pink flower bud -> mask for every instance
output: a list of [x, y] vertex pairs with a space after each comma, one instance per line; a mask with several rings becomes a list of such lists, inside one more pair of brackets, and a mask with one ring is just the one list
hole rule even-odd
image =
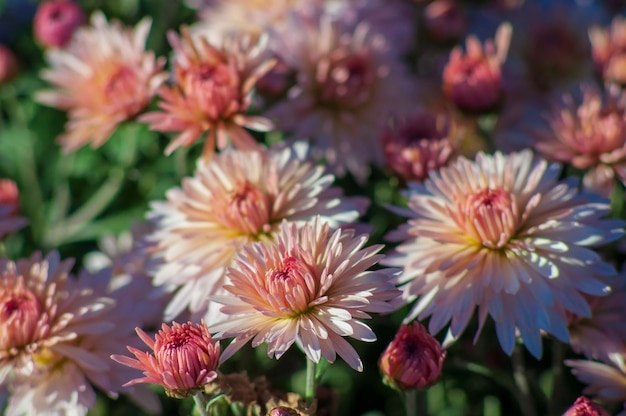
[[138, 359], [133, 359], [126, 356], [116, 355], [111, 356], [112, 359], [124, 365], [143, 371], [145, 377], [131, 380], [123, 386], [133, 385], [139, 383], [150, 383], [162, 385], [169, 396], [176, 397], [187, 397], [193, 394], [199, 389], [212, 382], [218, 375], [216, 370], [219, 362], [220, 350], [219, 342], [214, 342], [205, 324], [194, 324], [190, 322], [181, 325], [173, 321], [172, 328], [164, 323], [153, 341], [141, 328], [136, 329], [138, 335], [153, 351], [153, 353], [144, 352], [129, 346], [128, 350]]
[[67, 0], [55, 0], [46, 2], [40, 4], [34, 17], [34, 35], [38, 42], [45, 47], [61, 47], [67, 44], [70, 40], [75, 30], [86, 22], [86, 17], [84, 12], [78, 5], [71, 1]]
[[7, 179], [2, 179], [0, 182], [0, 206], [4, 207], [11, 210], [7, 212], [7, 215], [13, 216], [17, 216], [19, 213], [19, 191], [15, 182], [11, 180]]
[[580, 396], [574, 403], [562, 416], [608, 416], [608, 414], [602, 407], [588, 399], [588, 398], [584, 396]]
[[10, 81], [18, 72], [18, 65], [17, 60], [13, 52], [8, 48], [0, 44], [0, 84]]
[[409, 325], [402, 325], [380, 359], [379, 366], [382, 373], [384, 383], [395, 389], [402, 391], [425, 388], [435, 383], [440, 376], [444, 359], [446, 354], [437, 340], [431, 336], [419, 322], [416, 321]]

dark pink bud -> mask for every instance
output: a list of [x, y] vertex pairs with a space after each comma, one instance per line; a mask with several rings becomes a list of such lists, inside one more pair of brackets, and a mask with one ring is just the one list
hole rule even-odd
[[584, 396], [580, 396], [574, 403], [562, 416], [608, 416], [608, 414], [602, 407], [588, 399], [588, 398]]
[[18, 72], [18, 66], [17, 59], [12, 51], [8, 48], [0, 44], [0, 84], [10, 81]]
[[45, 47], [61, 47], [67, 44], [70, 40], [75, 30], [86, 22], [86, 17], [84, 12], [76, 3], [66, 0], [55, 0], [41, 3], [34, 17], [34, 33], [35, 37], [40, 44]]

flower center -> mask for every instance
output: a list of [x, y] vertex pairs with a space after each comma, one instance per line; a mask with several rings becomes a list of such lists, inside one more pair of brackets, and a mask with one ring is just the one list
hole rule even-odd
[[196, 66], [189, 68], [180, 70], [179, 78], [184, 92], [188, 99], [196, 101], [197, 107], [201, 109], [203, 115], [212, 120], [217, 120], [221, 118], [226, 118], [232, 114], [246, 109], [247, 105], [240, 98], [240, 81], [239, 76], [236, 70], [230, 66], [219, 63], [215, 64], [201, 63]]
[[374, 81], [375, 75], [372, 70], [367, 54], [363, 51], [362, 53], [336, 56], [337, 54], [331, 55], [328, 60], [323, 60], [318, 66], [317, 81], [321, 84], [318, 98], [320, 103], [323, 105], [334, 107], [343, 107], [354, 108], [366, 102], [369, 98], [371, 85]]
[[4, 292], [0, 292], [0, 350], [5, 350], [22, 347], [31, 342], [41, 315], [41, 308], [39, 302], [33, 293], [24, 287], [21, 278], [14, 289]]
[[312, 275], [307, 264], [303, 260], [293, 256], [288, 256], [283, 261], [283, 267], [279, 270], [269, 270], [266, 275], [266, 290], [273, 298], [277, 303], [273, 309], [277, 309], [289, 316], [294, 317], [305, 313], [311, 309], [311, 301], [315, 299], [317, 286], [313, 280]]
[[269, 196], [256, 186], [246, 180], [242, 182], [230, 196], [227, 200], [223, 215], [221, 215], [222, 222], [226, 228], [233, 229], [257, 239], [263, 234], [271, 232], [271, 201]]
[[504, 247], [514, 235], [518, 225], [518, 209], [515, 196], [502, 188], [485, 188], [468, 196], [459, 208], [463, 216], [461, 226], [472, 241], [487, 248], [498, 249]]

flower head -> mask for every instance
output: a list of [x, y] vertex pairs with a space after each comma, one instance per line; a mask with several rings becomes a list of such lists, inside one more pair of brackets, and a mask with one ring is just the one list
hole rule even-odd
[[153, 353], [145, 352], [129, 346], [128, 349], [137, 359], [119, 355], [112, 355], [112, 359], [124, 365], [143, 371], [145, 377], [131, 380], [125, 386], [140, 383], [150, 383], [162, 385], [169, 396], [176, 397], [187, 397], [216, 379], [220, 353], [220, 342], [214, 342], [205, 324], [194, 324], [190, 322], [181, 325], [173, 321], [171, 328], [164, 323], [156, 335], [154, 340], [141, 329], [136, 327], [136, 332], [144, 343], [149, 346]]
[[18, 62], [16, 57], [14, 53], [7, 47], [1, 44], [0, 45], [0, 85], [9, 82], [18, 72]]
[[610, 29], [606, 29], [599, 27], [594, 27], [589, 30], [589, 37], [591, 42], [593, 59], [600, 74], [605, 81], [616, 83], [622, 85], [626, 85], [626, 19], [622, 16], [616, 16], [613, 20]]
[[423, 181], [428, 175], [430, 171], [444, 166], [456, 156], [460, 145], [460, 140], [455, 124], [443, 116], [439, 116], [426, 111], [419, 111], [410, 116], [398, 117], [383, 131], [382, 140], [385, 158], [388, 166], [394, 173], [406, 180]]
[[561, 104], [556, 107], [548, 117], [550, 130], [537, 132], [536, 150], [549, 160], [568, 163], [579, 169], [586, 170], [583, 182], [587, 189], [609, 196], [613, 190], [616, 177], [626, 184], [626, 95], [609, 88], [605, 94], [591, 85], [582, 85], [581, 90], [583, 95], [581, 100], [576, 100], [570, 95], [565, 95]]
[[313, 15], [293, 13], [290, 17], [285, 31], [276, 31], [273, 37], [277, 56], [296, 72], [296, 83], [289, 91], [286, 99], [279, 102], [268, 111], [267, 115], [274, 118], [281, 129], [292, 133], [295, 138], [310, 140], [315, 151], [339, 174], [349, 171], [361, 181], [368, 176], [370, 161], [381, 167], [383, 160], [378, 134], [390, 115], [404, 112], [413, 96], [413, 85], [407, 78], [400, 60], [391, 50], [385, 37], [371, 29], [367, 22], [362, 22], [356, 26], [322, 13]]
[[388, 238], [403, 241], [394, 254], [385, 260], [386, 264], [405, 267], [399, 280], [407, 303], [419, 298], [406, 320], [430, 316], [429, 331], [435, 334], [449, 322], [451, 335], [455, 338], [462, 333], [478, 306], [479, 332], [489, 314], [493, 318], [500, 343], [505, 352], [512, 353], [517, 329], [530, 353], [540, 357], [542, 330], [568, 342], [567, 321], [563, 309], [587, 318], [591, 315], [590, 306], [582, 294], [605, 295], [609, 287], [600, 280], [617, 272], [591, 248], [623, 236], [623, 222], [601, 218], [609, 212], [609, 202], [595, 194], [579, 194], [575, 180], [557, 181], [561, 168], [534, 157], [530, 150], [506, 155], [498, 152], [491, 156], [480, 152], [473, 162], [462, 157], [431, 175], [423, 184], [413, 183], [407, 193], [409, 210], [404, 213], [413, 218]]
[[419, 322], [415, 321], [412, 325], [402, 325], [380, 359], [379, 366], [384, 378], [385, 384], [401, 391], [425, 388], [433, 384], [439, 379], [446, 354], [437, 340], [431, 336]]
[[187, 307], [195, 314], [201, 313], [210, 327], [219, 314], [217, 310], [209, 309], [209, 295], [221, 291], [225, 280], [225, 268], [231, 265], [237, 252], [244, 246], [256, 241], [273, 239], [282, 220], [304, 222], [319, 214], [336, 226], [354, 221], [365, 206], [365, 200], [343, 197], [340, 189], [331, 187], [334, 177], [324, 173], [324, 167], [315, 165], [306, 155], [306, 147], [301, 144], [289, 147], [260, 148], [250, 152], [230, 148], [219, 154], [209, 163], [200, 161], [194, 176], [183, 181], [182, 187], [167, 191], [167, 201], [153, 204], [150, 216], [157, 225], [157, 230], [150, 239], [156, 244], [154, 254], [162, 260], [162, 266], [156, 270], [154, 284], [177, 291], [165, 312], [167, 320], [176, 317]]
[[504, 23], [497, 30], [494, 41], [488, 40], [484, 45], [473, 35], [468, 36], [466, 43], [466, 49], [465, 54], [459, 46], [452, 50], [449, 60], [443, 71], [443, 91], [446, 97], [461, 109], [469, 111], [480, 112], [488, 111], [499, 103], [502, 93], [501, 67], [506, 58], [510, 42], [512, 29], [510, 24]]
[[7, 234], [19, 230], [28, 224], [27, 220], [19, 216], [19, 207], [20, 203], [19, 198], [19, 191], [15, 182], [7, 179], [2, 179], [0, 182], [0, 238], [3, 238]]
[[267, 352], [270, 357], [280, 358], [295, 342], [311, 361], [318, 362], [322, 357], [333, 363], [339, 354], [352, 368], [362, 372], [363, 365], [356, 351], [343, 337], [350, 337], [363, 341], [374, 341], [377, 337], [360, 319], [370, 317], [370, 313], [391, 312], [394, 308], [391, 303], [400, 295], [394, 285], [394, 269], [368, 270], [383, 257], [377, 253], [383, 246], [364, 247], [368, 236], [355, 236], [353, 230], [333, 230], [317, 216], [313, 221], [301, 225], [283, 222], [275, 242], [262, 242], [245, 247], [238, 255], [235, 266], [228, 269], [229, 283], [225, 287], [231, 296], [214, 296], [214, 300], [225, 305], [220, 310], [229, 317], [213, 326], [219, 339], [235, 337], [224, 352], [223, 359], [227, 359], [251, 339], [253, 348], [267, 342]]
[[49, 49], [45, 55], [53, 68], [43, 71], [42, 77], [54, 85], [58, 89], [39, 93], [37, 99], [43, 103], [69, 112], [69, 120], [66, 126], [67, 131], [57, 139], [67, 153], [89, 143], [95, 148], [100, 146], [113, 134], [118, 124], [135, 116], [147, 106], [159, 86], [163, 82], [167, 75], [161, 72], [165, 59], [155, 59], [154, 53], [145, 51], [145, 43], [151, 23], [149, 19], [142, 20], [134, 30], [124, 27], [118, 22], [108, 23], [104, 15], [98, 12], [92, 15], [91, 25], [77, 30], [71, 42], [63, 49]]
[[79, 5], [69, 0], [53, 0], [42, 2], [38, 7], [33, 22], [35, 39], [42, 45], [46, 47], [63, 47], [70, 41], [75, 30], [86, 22], [86, 15]]
[[588, 399], [588, 398], [584, 396], [579, 396], [571, 407], [567, 409], [563, 416], [608, 416], [608, 414], [602, 407]]
[[172, 32], [167, 34], [175, 52], [175, 84], [171, 86], [162, 86], [158, 93], [162, 100], [158, 105], [163, 111], [152, 112], [142, 116], [140, 120], [149, 124], [153, 130], [168, 132], [179, 132], [179, 135], [165, 148], [168, 155], [180, 146], [189, 146], [197, 141], [203, 134], [207, 134], [202, 157], [209, 161], [212, 157], [215, 146], [222, 150], [230, 141], [236, 147], [249, 150], [258, 146], [253, 137], [243, 127], [265, 132], [273, 126], [267, 119], [246, 114], [250, 105], [252, 91], [258, 79], [268, 72], [275, 63], [265, 55], [266, 38], [256, 41], [249, 37], [239, 36], [227, 37], [221, 42], [221, 46], [215, 46], [204, 36], [192, 37], [188, 30], [184, 28], [182, 39]]

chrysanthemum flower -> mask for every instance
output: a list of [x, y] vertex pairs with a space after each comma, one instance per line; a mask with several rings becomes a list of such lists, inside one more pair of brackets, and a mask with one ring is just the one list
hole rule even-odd
[[102, 13], [97, 12], [92, 15], [91, 25], [77, 30], [66, 48], [48, 50], [46, 56], [52, 68], [43, 71], [42, 77], [54, 85], [58, 89], [39, 93], [36, 98], [43, 103], [69, 112], [69, 120], [66, 126], [67, 131], [57, 139], [67, 153], [89, 143], [93, 148], [100, 146], [113, 134], [118, 124], [135, 116], [147, 106], [157, 89], [168, 75], [161, 72], [165, 62], [163, 58], [155, 59], [154, 53], [145, 51], [145, 43], [151, 23], [149, 19], [144, 19], [132, 30], [115, 21], [109, 24]]
[[73, 262], [69, 260], [61, 262], [57, 253], [53, 252], [44, 259], [39, 253], [19, 261], [0, 260], [0, 384], [8, 386], [10, 394], [7, 415], [69, 414], [84, 415], [95, 403], [94, 385], [113, 397], [117, 396], [124, 378], [131, 377], [132, 373], [114, 370], [108, 356], [114, 352], [121, 351], [132, 337], [132, 316], [123, 316], [118, 310], [115, 300], [107, 295], [106, 288], [107, 280], [84, 274], [75, 279], [68, 274]]
[[465, 54], [460, 47], [456, 47], [452, 51], [448, 62], [443, 71], [443, 91], [446, 97], [461, 109], [469, 111], [480, 112], [488, 111], [500, 101], [502, 90], [501, 67], [505, 60], [507, 55], [512, 32], [511, 25], [504, 22], [497, 30], [494, 41], [488, 40], [483, 44], [472, 34], [466, 40]]
[[606, 363], [588, 360], [565, 360], [565, 364], [572, 367], [572, 373], [577, 377], [579, 381], [587, 385], [583, 391], [583, 394], [591, 396], [604, 402], [624, 402], [624, 410], [617, 416], [622, 416], [626, 415], [626, 364], [624, 358], [624, 351], [620, 353], [614, 353]]
[[252, 149], [258, 146], [255, 140], [244, 127], [259, 131], [267, 131], [273, 126], [267, 119], [247, 114], [251, 99], [251, 94], [257, 80], [268, 72], [275, 62], [266, 55], [266, 36], [257, 41], [245, 36], [233, 36], [225, 38], [218, 47], [202, 36], [192, 37], [187, 29], [183, 28], [181, 39], [173, 31], [167, 34], [175, 53], [175, 84], [171, 86], [162, 86], [158, 93], [162, 100], [158, 105], [163, 111], [152, 112], [142, 116], [140, 120], [149, 124], [151, 129], [164, 132], [178, 132], [179, 134], [167, 147], [165, 153], [169, 155], [180, 146], [189, 146], [197, 141], [203, 134], [207, 135], [202, 156], [207, 160], [211, 159], [215, 146], [222, 150], [230, 141], [236, 147], [243, 149]]
[[0, 239], [4, 237], [7, 234], [19, 230], [28, 224], [27, 220], [19, 216], [19, 191], [15, 182], [8, 179], [2, 179], [0, 182]]
[[413, 114], [402, 117], [396, 117], [384, 131], [381, 138], [387, 166], [396, 174], [407, 181], [422, 181], [428, 176], [429, 172], [444, 166], [457, 155], [461, 139], [457, 127], [454, 122], [443, 115], [439, 115], [421, 110]]
[[391, 343], [387, 347], [380, 359], [379, 366], [384, 378], [384, 382], [391, 387], [403, 391], [427, 388], [439, 379], [446, 354], [437, 340], [431, 336], [419, 322], [415, 321], [411, 324], [401, 326]]
[[273, 34], [273, 40], [278, 58], [295, 71], [297, 82], [289, 91], [286, 99], [277, 103], [267, 114], [275, 119], [280, 129], [291, 133], [296, 138], [310, 140], [315, 150], [337, 173], [342, 174], [347, 170], [360, 180], [364, 180], [368, 174], [370, 161], [382, 167], [383, 159], [379, 138], [380, 131], [390, 115], [404, 112], [414, 96], [414, 86], [407, 78], [399, 58], [393, 53], [386, 39], [379, 33], [372, 31], [366, 22], [362, 22], [355, 27], [327, 14], [294, 14], [290, 15], [286, 28]]
[[38, 7], [33, 20], [33, 29], [36, 40], [42, 45], [46, 47], [60, 47], [64, 46], [70, 41], [75, 30], [87, 21], [85, 13], [80, 6], [72, 1], [66, 0], [53, 0], [42, 2]]
[[144, 352], [130, 346], [127, 349], [137, 358], [135, 359], [120, 355], [112, 355], [112, 359], [124, 365], [143, 371], [145, 377], [131, 380], [125, 386], [133, 385], [139, 383], [149, 383], [162, 385], [169, 396], [181, 398], [190, 396], [200, 389], [214, 380], [218, 375], [216, 370], [219, 362], [220, 350], [219, 342], [214, 342], [205, 324], [194, 324], [190, 322], [181, 324], [173, 322], [171, 327], [163, 323], [154, 340], [140, 328], [136, 328], [136, 332], [143, 342], [151, 348], [152, 352]]
[[626, 19], [622, 16], [616, 16], [613, 20], [610, 29], [606, 29], [599, 27], [594, 27], [589, 30], [589, 37], [591, 42], [593, 59], [600, 74], [605, 81], [616, 83], [622, 85], [626, 85]]
[[601, 218], [610, 212], [609, 202], [595, 194], [579, 194], [575, 180], [557, 181], [561, 167], [533, 157], [530, 150], [506, 155], [497, 152], [493, 157], [480, 152], [474, 161], [462, 158], [434, 173], [422, 184], [413, 183], [407, 194], [409, 210], [403, 213], [413, 218], [388, 238], [403, 241], [393, 256], [385, 260], [386, 264], [405, 267], [399, 281], [404, 291], [404, 299], [409, 302], [419, 298], [406, 320], [430, 316], [429, 329], [432, 334], [437, 332], [450, 322], [450, 333], [454, 338], [462, 334], [477, 306], [480, 329], [489, 314], [494, 320], [498, 338], [504, 351], [510, 354], [514, 346], [517, 329], [529, 351], [537, 357], [541, 355], [541, 330], [552, 334], [564, 342], [568, 341], [567, 320], [562, 309], [584, 317], [590, 317], [590, 306], [582, 294], [605, 295], [609, 288], [600, 280], [617, 272], [591, 248], [623, 236], [623, 222]]
[[166, 202], [153, 203], [150, 216], [157, 224], [157, 230], [151, 238], [156, 244], [155, 255], [162, 260], [162, 265], [156, 272], [154, 283], [172, 290], [178, 290], [165, 312], [168, 320], [178, 316], [187, 306], [193, 314], [203, 314], [208, 325], [212, 326], [217, 310], [207, 310], [210, 295], [220, 291], [225, 280], [225, 268], [231, 264], [236, 254], [242, 247], [255, 241], [273, 239], [281, 220], [305, 222], [315, 215], [321, 215], [335, 226], [354, 221], [367, 204], [362, 199], [343, 198], [340, 189], [331, 187], [334, 177], [324, 173], [324, 167], [315, 165], [305, 154], [306, 145], [245, 151], [230, 148], [219, 154], [209, 163], [199, 162], [194, 176], [183, 181], [182, 187], [168, 191]]
[[584, 187], [608, 197], [614, 188], [616, 178], [626, 184], [626, 96], [621, 92], [610, 89], [603, 95], [601, 91], [591, 85], [584, 85], [580, 88], [583, 94], [582, 100], [576, 100], [570, 95], [565, 95], [561, 105], [555, 108], [548, 118], [550, 130], [537, 132], [536, 150], [549, 160], [568, 163], [579, 169], [586, 171], [583, 181]]
[[357, 371], [362, 371], [363, 365], [356, 351], [343, 337], [350, 337], [363, 341], [375, 341], [377, 336], [360, 319], [370, 317], [370, 313], [389, 313], [395, 308], [390, 304], [400, 295], [394, 284], [394, 269], [368, 270], [380, 261], [382, 255], [376, 254], [383, 246], [364, 247], [367, 235], [355, 236], [353, 230], [333, 230], [317, 216], [312, 222], [301, 224], [283, 222], [275, 242], [262, 242], [244, 247], [239, 253], [234, 267], [227, 270], [231, 282], [224, 287], [232, 295], [214, 297], [216, 301], [225, 305], [220, 310], [229, 317], [212, 327], [218, 339], [235, 337], [233, 341], [225, 350], [222, 359], [227, 359], [251, 339], [253, 348], [267, 342], [267, 352], [270, 357], [280, 358], [295, 342], [311, 361], [318, 362], [322, 357], [333, 363], [338, 355]]

